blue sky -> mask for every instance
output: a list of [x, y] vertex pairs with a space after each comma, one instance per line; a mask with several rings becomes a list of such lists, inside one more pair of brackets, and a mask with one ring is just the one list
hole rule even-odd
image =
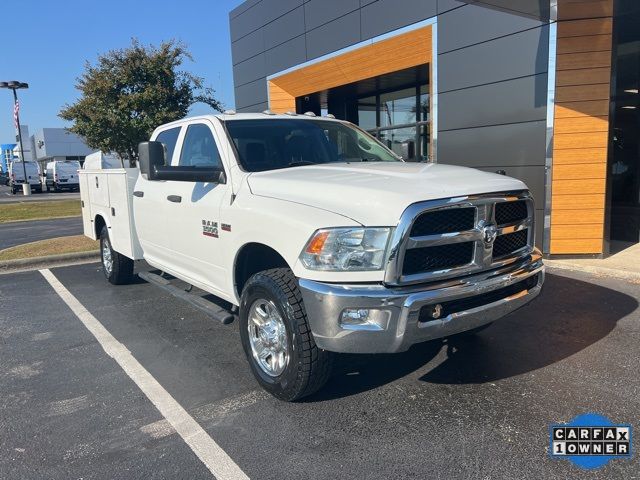
[[[21, 122], [29, 126], [31, 135], [40, 128], [67, 126], [57, 115], [61, 107], [77, 98], [76, 79], [82, 72], [86, 61], [93, 63], [99, 54], [112, 49], [127, 47], [134, 36], [146, 44], [159, 44], [162, 40], [177, 39], [185, 43], [194, 57], [194, 63], [184, 64], [183, 68], [204, 78], [206, 85], [213, 87], [217, 95], [227, 107], [234, 107], [233, 84], [228, 15], [243, 0], [190, 0], [183, 2], [136, 0], [83, 1], [75, 0], [50, 1], [46, 0], [5, 1], [0, 8], [0, 81], [17, 80], [29, 83], [31, 88], [19, 92], [21, 107]], [[12, 97], [9, 90], [0, 90], [0, 143], [11, 143], [15, 136], [12, 115]], [[192, 113], [198, 114], [210, 111], [208, 106], [196, 105]]]

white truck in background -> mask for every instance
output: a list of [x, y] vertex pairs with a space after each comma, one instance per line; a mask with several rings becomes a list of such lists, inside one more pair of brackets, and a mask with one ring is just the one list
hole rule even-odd
[[[29, 183], [33, 191], [40, 193], [42, 193], [42, 184], [40, 178], [40, 168], [38, 162], [26, 161], [23, 166], [23, 162], [14, 160], [9, 164], [9, 184], [12, 194], [16, 194], [22, 187], [23, 183]], [[27, 181], [25, 182], [25, 171], [26, 169]]]
[[79, 189], [79, 180], [78, 171], [80, 170], [81, 166], [79, 161], [69, 160], [56, 160], [46, 163], [46, 175], [45, 180], [47, 192], [51, 191], [58, 192], [63, 189], [74, 190]]
[[192, 285], [229, 303], [229, 310], [213, 309], [211, 314], [225, 323], [238, 316], [242, 344], [253, 373], [260, 385], [279, 399], [291, 401], [313, 393], [328, 380], [333, 352], [386, 353], [403, 351], [416, 343], [482, 329], [531, 301], [540, 293], [545, 276], [541, 254], [534, 246], [534, 204], [525, 184], [513, 178], [461, 167], [404, 162], [379, 141], [348, 122], [308, 115], [230, 114], [189, 118], [158, 127], [149, 141], [139, 145], [139, 169], [111, 165], [101, 157], [88, 158], [80, 175], [84, 233], [101, 242], [103, 272], [112, 284], [126, 284], [132, 279], [135, 260], [145, 260], [149, 265], [190, 285], [180, 290], [164, 276], [143, 272], [138, 274], [184, 298]]

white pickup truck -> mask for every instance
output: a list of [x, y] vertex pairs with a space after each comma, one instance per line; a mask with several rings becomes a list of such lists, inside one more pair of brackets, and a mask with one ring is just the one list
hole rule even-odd
[[[366, 353], [401, 352], [415, 343], [481, 329], [531, 301], [539, 294], [545, 277], [541, 254], [534, 246], [534, 202], [524, 183], [509, 177], [461, 167], [423, 163], [405, 163], [380, 142], [350, 123], [309, 114], [276, 115], [266, 112], [262, 114], [228, 114], [185, 119], [156, 128], [150, 141], [139, 144], [139, 168], [109, 168], [89, 160], [80, 174], [85, 235], [100, 240], [105, 277], [113, 284], [126, 284], [133, 276], [134, 261], [143, 259], [152, 267], [228, 302], [231, 308], [216, 317], [226, 322], [238, 316], [242, 346], [258, 383], [275, 396], [290, 402], [317, 391], [328, 379], [333, 352]], [[144, 275], [160, 285], [170, 283], [165, 277]]]

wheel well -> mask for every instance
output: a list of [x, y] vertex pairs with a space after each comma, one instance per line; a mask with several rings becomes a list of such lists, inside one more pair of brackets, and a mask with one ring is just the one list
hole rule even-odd
[[107, 224], [101, 215], [97, 215], [95, 218], [94, 225], [96, 237], [97, 238], [99, 239], [101, 234], [102, 228]]
[[234, 270], [234, 276], [238, 297], [239, 298], [246, 283], [255, 273], [269, 269], [276, 268], [289, 267], [285, 259], [275, 250], [263, 244], [255, 243], [251, 243], [242, 247], [241, 251], [237, 254]]

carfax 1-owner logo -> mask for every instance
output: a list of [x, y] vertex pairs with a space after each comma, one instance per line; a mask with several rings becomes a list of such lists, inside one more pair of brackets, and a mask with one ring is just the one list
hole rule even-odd
[[551, 425], [550, 430], [550, 454], [552, 458], [571, 460], [577, 466], [587, 469], [593, 469], [602, 467], [612, 460], [618, 458], [629, 459], [632, 455], [632, 426], [625, 424], [615, 424], [605, 416], [593, 413], [578, 415], [566, 424]]

